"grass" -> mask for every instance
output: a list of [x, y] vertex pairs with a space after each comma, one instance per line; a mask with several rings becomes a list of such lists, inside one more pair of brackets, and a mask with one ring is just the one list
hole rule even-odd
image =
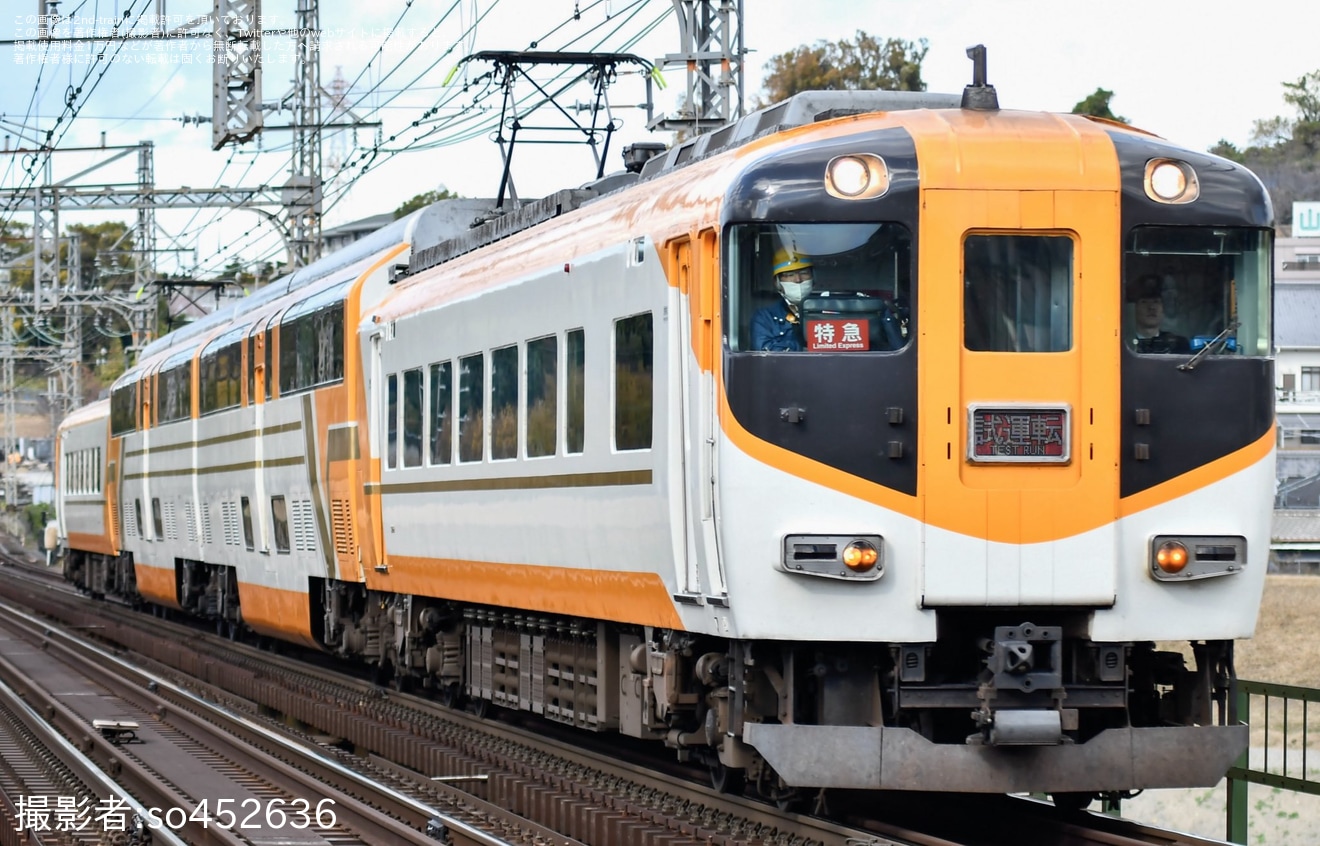
[[[1320, 688], [1320, 663], [1316, 659], [1316, 638], [1320, 631], [1320, 578], [1309, 576], [1268, 576], [1255, 637], [1236, 643], [1235, 664], [1239, 679]], [[1262, 768], [1273, 773], [1311, 780], [1320, 778], [1316, 768], [1320, 763], [1320, 704], [1252, 695], [1248, 718], [1252, 726], [1253, 768]]]
[[1271, 575], [1267, 579], [1255, 637], [1236, 643], [1235, 660], [1237, 675], [1241, 678], [1254, 681], [1281, 683], [1320, 689], [1320, 662], [1317, 658], [1317, 642], [1320, 638], [1320, 577]]

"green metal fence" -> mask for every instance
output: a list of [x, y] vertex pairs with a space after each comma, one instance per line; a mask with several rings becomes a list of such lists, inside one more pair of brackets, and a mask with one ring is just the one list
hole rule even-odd
[[[1227, 839], [1232, 843], [1246, 844], [1248, 835], [1248, 784], [1258, 784], [1320, 796], [1320, 689], [1238, 679], [1237, 684], [1237, 718], [1251, 726], [1251, 740], [1248, 749], [1228, 773]], [[1311, 713], [1312, 704], [1317, 706], [1315, 715]]]

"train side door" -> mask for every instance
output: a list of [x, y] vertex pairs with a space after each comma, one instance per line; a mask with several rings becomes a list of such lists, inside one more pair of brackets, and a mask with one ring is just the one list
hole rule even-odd
[[153, 524], [148, 520], [143, 520], [142, 506], [150, 508], [151, 498], [151, 483], [150, 451], [151, 429], [154, 424], [153, 409], [153, 400], [157, 385], [156, 372], [151, 372], [142, 380], [139, 399], [142, 439], [140, 476], [142, 496], [135, 504], [135, 522], [139, 539], [148, 540], [155, 540], [151, 528]]
[[250, 400], [253, 404], [253, 444], [254, 484], [255, 500], [250, 505], [251, 513], [248, 519], [255, 517], [255, 533], [254, 544], [256, 551], [269, 554], [270, 550], [270, 532], [267, 517], [264, 464], [264, 449], [265, 405], [271, 394], [270, 387], [272, 376], [270, 372], [271, 356], [269, 327], [272, 321], [258, 321], [250, 337], [249, 350], [253, 375]]
[[358, 425], [357, 421], [330, 425], [327, 434], [326, 465], [325, 475], [331, 513], [331, 532], [335, 569], [334, 578], [363, 582], [360, 541], [355, 518], [359, 504], [362, 482]]
[[1112, 605], [1116, 589], [1117, 450], [1119, 401], [1117, 262], [1118, 220], [1112, 191], [927, 190], [923, 209], [918, 327], [920, 331], [924, 532], [923, 605]]
[[727, 592], [718, 553], [714, 503], [714, 438], [715, 414], [713, 365], [716, 351], [715, 308], [719, 286], [717, 237], [715, 230], [703, 230], [695, 244], [687, 238], [669, 243], [667, 253], [669, 277], [686, 300], [687, 311], [678, 317], [680, 345], [674, 357], [680, 376], [684, 520], [685, 526], [685, 561], [680, 576], [680, 591], [694, 595], [704, 593], [708, 601], [723, 602]]
[[363, 553], [377, 569], [385, 564], [383, 520], [383, 493], [380, 489], [382, 460], [388, 445], [383, 439], [387, 437], [384, 422], [384, 410], [382, 351], [383, 331], [377, 331], [370, 336], [368, 366], [364, 375], [366, 381], [368, 442], [371, 453], [367, 458], [367, 483], [363, 489], [374, 488], [375, 495], [367, 497], [369, 520], [368, 525], [372, 527], [370, 548]]

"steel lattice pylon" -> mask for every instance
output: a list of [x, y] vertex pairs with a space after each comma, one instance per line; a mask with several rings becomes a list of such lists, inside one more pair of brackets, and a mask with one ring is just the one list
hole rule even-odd
[[680, 116], [653, 121], [649, 128], [683, 132], [694, 136], [717, 128], [744, 116], [744, 94], [742, 0], [672, 0], [680, 28], [681, 52], [666, 55], [662, 61], [663, 68], [682, 64], [686, 69], [685, 98]]

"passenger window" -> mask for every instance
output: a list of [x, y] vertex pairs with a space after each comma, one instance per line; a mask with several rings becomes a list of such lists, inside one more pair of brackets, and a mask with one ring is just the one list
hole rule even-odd
[[240, 380], [241, 360], [240, 341], [226, 344], [218, 343], [204, 351], [199, 361], [199, 410], [201, 415], [238, 406], [240, 402]]
[[556, 450], [557, 414], [557, 337], [548, 337], [527, 341], [527, 419], [526, 452], [529, 457], [553, 456]]
[[344, 373], [344, 295], [347, 282], [317, 293], [285, 314], [280, 325], [280, 391], [283, 395], [342, 380]]
[[615, 321], [615, 394], [614, 398], [615, 420], [615, 445], [618, 450], [650, 449], [652, 442], [653, 374], [653, 322], [650, 312]]
[[277, 553], [290, 553], [290, 544], [287, 507], [284, 496], [272, 496], [271, 501], [271, 506], [273, 537]]
[[452, 366], [450, 361], [431, 365], [430, 372], [430, 393], [431, 413], [430, 436], [430, 462], [434, 465], [446, 465], [452, 462], [452, 415], [451, 404]]
[[585, 355], [584, 330], [577, 329], [566, 332], [566, 419], [565, 450], [567, 454], [580, 454], [584, 451], [585, 435]]
[[467, 462], [481, 461], [484, 455], [484, 357], [481, 353], [461, 358], [459, 362], [459, 425], [458, 432], [460, 461]]
[[248, 497], [243, 496], [240, 503], [245, 543], [247, 550], [254, 550], [254, 537], [250, 502]]
[[423, 456], [422, 451], [423, 399], [422, 395], [423, 387], [422, 371], [418, 369], [404, 372], [403, 425], [404, 444], [403, 449], [403, 463], [405, 467], [417, 467], [422, 465]]
[[136, 427], [135, 413], [136, 407], [137, 382], [133, 381], [112, 389], [111, 398], [111, 432], [112, 436], [118, 436], [134, 431]]
[[163, 424], [189, 418], [191, 414], [191, 397], [192, 375], [191, 353], [186, 353], [171, 360], [182, 362], [174, 365], [167, 361], [159, 377], [158, 391], [161, 401], [158, 423]]
[[519, 421], [518, 383], [519, 379], [517, 345], [493, 350], [491, 354], [492, 369], [491, 388], [491, 447], [492, 459], [511, 459], [517, 457]]
[[386, 461], [387, 469], [396, 469], [398, 465], [398, 378], [397, 374], [390, 374], [387, 378], [387, 401], [386, 426], [387, 430]]

